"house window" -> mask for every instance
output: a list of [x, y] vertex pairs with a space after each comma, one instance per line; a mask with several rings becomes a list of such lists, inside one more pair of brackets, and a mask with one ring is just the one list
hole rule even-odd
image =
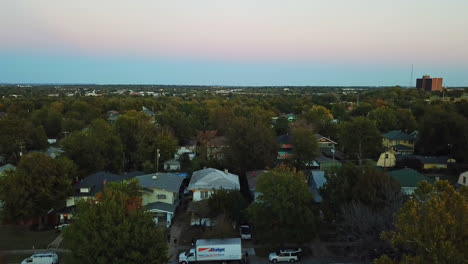
[[166, 199], [167, 198], [166, 194], [159, 194], [156, 196], [158, 197], [156, 198], [161, 200], [162, 199]]
[[209, 198], [209, 196], [208, 191], [201, 191], [200, 194], [201, 199], [205, 199]]
[[88, 188], [81, 188], [80, 191], [82, 193], [89, 193], [90, 189]]

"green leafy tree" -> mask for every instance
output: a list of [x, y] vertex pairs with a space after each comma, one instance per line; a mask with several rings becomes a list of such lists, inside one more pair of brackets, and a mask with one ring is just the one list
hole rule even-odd
[[437, 263], [458, 264], [467, 263], [468, 255], [467, 249], [468, 245], [468, 189], [464, 186], [458, 191], [453, 188], [447, 181], [439, 181], [432, 185], [425, 182], [420, 183], [413, 199], [408, 200], [401, 209], [396, 216], [395, 223], [395, 230], [382, 233], [382, 238], [390, 242], [392, 246], [396, 248], [400, 254], [400, 257], [393, 260], [386, 256], [382, 256], [373, 263], [380, 264], [406, 263], [410, 264]]
[[99, 119], [93, 122], [87, 131], [81, 131], [72, 133], [62, 140], [61, 143], [65, 151], [65, 154], [77, 164], [80, 169], [80, 174], [85, 175], [94, 172], [102, 170], [117, 172], [121, 171], [122, 167], [123, 147], [120, 138], [111, 126], [103, 120]]
[[43, 126], [45, 130], [48, 137], [55, 138], [59, 137], [61, 133], [62, 129], [62, 114], [54, 110], [54, 108], [45, 107], [35, 111], [32, 115], [32, 120], [34, 125], [39, 126]]
[[379, 107], [369, 112], [369, 119], [374, 121], [375, 122], [378, 129], [382, 132], [386, 132], [397, 128], [397, 122], [398, 120], [396, 114], [394, 110], [388, 107]]
[[303, 168], [310, 167], [312, 163], [319, 153], [319, 148], [317, 139], [315, 134], [312, 129], [307, 128], [303, 127], [295, 127], [292, 132], [292, 145], [294, 146], [293, 153], [293, 158], [297, 167], [302, 169]]
[[455, 157], [457, 161], [462, 162], [468, 160], [468, 120], [454, 111], [438, 106], [433, 106], [427, 110], [420, 122], [420, 132], [416, 147], [420, 151], [425, 154], [432, 155], [450, 155]]
[[351, 163], [345, 163], [342, 167], [336, 168], [326, 174], [327, 181], [323, 188], [324, 202], [330, 209], [339, 214], [343, 206], [351, 202], [357, 202], [366, 206], [374, 210], [387, 206], [394, 198], [400, 194], [400, 185], [393, 179], [388, 176], [382, 171], [369, 166], [357, 166]]
[[282, 116], [281, 116], [274, 122], [273, 126], [277, 136], [281, 135], [286, 134], [289, 130], [290, 123], [286, 117]]
[[41, 127], [34, 127], [32, 123], [27, 120], [14, 118], [5, 118], [0, 120], [0, 154], [4, 155], [7, 158], [9, 158], [15, 162], [19, 161], [20, 157], [20, 152], [24, 153], [27, 150], [37, 150], [45, 148], [47, 145], [47, 138], [45, 137], [45, 133]]
[[354, 116], [367, 116], [370, 111], [372, 111], [373, 108], [371, 104], [367, 103], [361, 103], [351, 111], [351, 115]]
[[416, 130], [417, 128], [417, 122], [415, 118], [410, 109], [398, 109], [397, 111], [396, 109], [397, 125], [397, 129], [410, 133]]
[[211, 215], [213, 217], [220, 215], [224, 215], [228, 217], [232, 220], [238, 222], [244, 219], [244, 211], [247, 207], [247, 202], [240, 192], [237, 190], [216, 190], [210, 197], [208, 200], [208, 205], [210, 209]]
[[122, 141], [124, 148], [125, 159], [126, 165], [126, 169], [139, 169], [143, 160], [141, 160], [141, 155], [139, 152], [139, 147], [141, 146], [141, 142], [146, 142], [154, 136], [154, 128], [149, 117], [143, 113], [132, 110], [119, 117], [115, 124], [115, 128]]
[[348, 162], [341, 167], [333, 169], [326, 174], [327, 182], [321, 190], [324, 199], [323, 206], [324, 215], [331, 220], [335, 220], [339, 231], [338, 234], [339, 239], [351, 240], [355, 242], [354, 250], [354, 255], [366, 258], [373, 256], [389, 249], [388, 244], [383, 242], [379, 237], [381, 232], [389, 230], [393, 227], [393, 219], [394, 214], [401, 206], [405, 199], [404, 195], [400, 192], [400, 185], [393, 179], [386, 175], [384, 171], [379, 170], [369, 166], [357, 166]]
[[76, 168], [72, 161], [64, 157], [59, 157], [54, 159], [45, 154], [37, 152], [32, 152], [22, 157], [15, 172], [10, 172], [5, 176], [0, 178], [0, 198], [3, 202], [3, 216], [7, 219], [15, 221], [26, 220], [37, 217], [41, 225], [43, 216], [61, 200], [66, 198], [70, 194], [72, 180], [76, 174]]
[[167, 263], [168, 259], [166, 239], [162, 230], [153, 223], [152, 215], [142, 207], [138, 181], [132, 180], [124, 183], [108, 183], [103, 192], [98, 194], [95, 199], [87, 201], [80, 201], [77, 205], [77, 210], [74, 216], [74, 221], [64, 232], [64, 238], [69, 244], [74, 256], [82, 263], [87, 264], [95, 263], [99, 264], [114, 263], [130, 264], [135, 263], [151, 263], [158, 264]]
[[260, 241], [266, 241], [279, 244], [288, 243], [302, 243], [308, 241], [315, 236], [317, 228], [317, 218], [312, 206], [312, 197], [303, 174], [285, 167], [280, 167], [261, 175], [258, 180], [256, 188], [261, 194], [256, 201], [249, 206], [248, 212], [255, 226], [255, 231], [256, 235]]
[[276, 155], [276, 142], [273, 131], [269, 123], [256, 120], [255, 116], [248, 118], [240, 117], [235, 119], [231, 125], [227, 137], [229, 147], [226, 150], [225, 159], [226, 157], [226, 162], [234, 171], [244, 170], [246, 171], [255, 169], [264, 168], [268, 166], [272, 166]]
[[339, 133], [339, 142], [345, 154], [359, 161], [361, 165], [363, 159], [376, 157], [382, 150], [382, 137], [374, 122], [364, 117], [358, 117], [353, 120], [341, 123], [341, 127]]
[[162, 167], [163, 162], [169, 160], [173, 159], [178, 146], [178, 140], [174, 137], [172, 132], [167, 129], [158, 129], [151, 132], [154, 136], [141, 138], [138, 147], [138, 152], [139, 154], [138, 159], [146, 163], [148, 168], [148, 164], [152, 163], [152, 170], [155, 171], [157, 164], [157, 151], [159, 148], [160, 161], [159, 165]]

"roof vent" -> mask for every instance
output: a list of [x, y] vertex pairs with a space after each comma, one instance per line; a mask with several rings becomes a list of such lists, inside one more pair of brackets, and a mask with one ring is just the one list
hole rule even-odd
[[224, 171], [227, 175], [229, 172], [229, 170], [228, 169], [224, 169]]
[[152, 179], [155, 180], [157, 179], [157, 175], [156, 174], [152, 176]]

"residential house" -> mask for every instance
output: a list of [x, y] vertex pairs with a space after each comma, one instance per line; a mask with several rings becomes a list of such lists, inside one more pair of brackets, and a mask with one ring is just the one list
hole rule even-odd
[[111, 110], [107, 112], [107, 118], [108, 122], [112, 125], [112, 124], [116, 124], [115, 123], [120, 116], [119, 112], [114, 110]]
[[166, 171], [180, 171], [181, 169], [181, 164], [178, 160], [174, 159], [172, 159], [163, 163], [164, 169]]
[[0, 167], [0, 177], [8, 170], [14, 170], [12, 171], [16, 170], [16, 166], [15, 166], [11, 164], [7, 164]]
[[255, 202], [257, 199], [261, 194], [261, 192], [258, 192], [256, 189], [256, 184], [259, 177], [261, 175], [268, 172], [267, 170], [257, 170], [253, 171], [248, 171], [246, 174], [246, 176], [250, 192]]
[[333, 168], [340, 167], [342, 166], [341, 162], [335, 159], [327, 157], [323, 155], [321, 155], [314, 159], [314, 167], [319, 169], [320, 170], [325, 171]]
[[388, 149], [392, 148], [394, 149], [396, 154], [413, 154], [414, 152], [414, 145], [415, 137], [408, 134], [399, 130], [393, 130], [388, 132], [383, 135], [383, 145]]
[[288, 134], [285, 134], [277, 137], [277, 141], [279, 145], [279, 149], [277, 153], [277, 159], [280, 160], [284, 160], [291, 159], [292, 157], [293, 149], [292, 140], [292, 136]]
[[457, 182], [459, 185], [468, 186], [468, 171], [461, 173], [459, 177]]
[[170, 226], [176, 209], [179, 203], [179, 194], [181, 190], [182, 183], [185, 177], [181, 177], [179, 174], [173, 173], [153, 173], [135, 177], [140, 183], [142, 190], [142, 204], [147, 210], [153, 213], [153, 218], [156, 223], [165, 224], [166, 228]]
[[179, 159], [181, 156], [187, 153], [190, 160], [192, 160], [195, 158], [196, 154], [196, 145], [195, 141], [191, 140], [189, 140], [179, 147], [174, 155], [175, 160], [176, 159]]
[[111, 182], [116, 182], [125, 180], [130, 178], [125, 175], [117, 175], [109, 172], [105, 172], [101, 171], [88, 176], [74, 184], [72, 188], [73, 192], [72, 196], [68, 197], [66, 200], [66, 207], [56, 212], [60, 219], [60, 222], [65, 223], [71, 218], [77, 202], [80, 200], [84, 200], [93, 199], [97, 193], [102, 192], [106, 183]]
[[311, 193], [313, 197], [314, 202], [316, 203], [320, 203], [324, 200], [323, 199], [320, 193], [320, 189], [323, 187], [326, 182], [325, 172], [320, 170], [312, 170], [308, 175], [307, 180], [308, 186]]
[[433, 156], [413, 155], [395, 155], [397, 162], [400, 161], [411, 159], [419, 161], [421, 169], [447, 169], [449, 163], [454, 163], [455, 161], [454, 159], [450, 158], [447, 156]]
[[65, 151], [63, 149], [55, 147], [49, 147], [46, 151], [47, 153], [50, 157], [55, 158], [60, 155], [64, 153]]
[[419, 160], [420, 160], [423, 165], [423, 169], [447, 169], [449, 163], [453, 163], [457, 162], [453, 159], [446, 156], [428, 156], [414, 155], [413, 157]]
[[319, 134], [316, 134], [316, 137], [318, 142], [319, 148], [321, 152], [333, 153], [334, 150], [335, 152], [335, 148], [337, 144], [336, 142], [330, 139]]
[[155, 113], [144, 106], [142, 106], [142, 112], [151, 118], [151, 123], [154, 124], [156, 123], [155, 114]]
[[240, 190], [240, 184], [238, 175], [232, 174], [227, 171], [221, 171], [216, 169], [210, 168], [199, 170], [200, 171], [195, 171], [192, 176], [190, 182], [188, 186], [188, 190], [193, 192], [193, 201], [198, 201], [208, 199], [212, 193], [216, 190], [224, 189], [225, 190]]
[[[292, 144], [292, 136], [288, 134], [285, 134], [277, 137], [277, 141], [279, 148], [277, 155], [277, 160], [286, 160], [292, 158], [294, 146]], [[318, 144], [320, 152], [325, 156], [330, 156], [332, 161], [338, 158], [342, 155], [335, 151], [337, 143], [330, 139], [319, 134], [316, 134], [316, 137]]]
[[392, 149], [390, 149], [384, 152], [385, 153], [380, 154], [379, 158], [377, 162], [377, 166], [385, 168], [392, 167], [394, 167], [396, 164], [397, 158], [396, 160], [395, 151]]
[[211, 168], [200, 170], [193, 173], [187, 189], [193, 193], [192, 203], [188, 206], [188, 211], [192, 213], [191, 221], [191, 225], [204, 225], [209, 226], [214, 225], [214, 221], [206, 216], [206, 203], [202, 202], [205, 201], [217, 190], [240, 190], [240, 184], [238, 175], [232, 174], [227, 171], [222, 171]]
[[409, 195], [413, 194], [418, 185], [421, 181], [426, 181], [433, 184], [433, 180], [421, 174], [415, 170], [413, 169], [407, 168], [403, 168], [405, 169], [401, 169], [388, 172], [388, 175], [398, 181], [401, 186], [402, 193]]
[[295, 114], [291, 113], [287, 113], [289, 114], [283, 114], [277, 117], [273, 117], [272, 120], [275, 121], [280, 117], [285, 117], [289, 122], [293, 122], [297, 119]]
[[210, 160], [211, 159], [222, 159], [224, 156], [224, 148], [228, 147], [227, 140], [224, 136], [218, 136], [217, 130], [213, 130], [209, 131], [203, 131], [198, 133], [197, 138], [197, 142], [201, 148], [200, 151], [201, 155], [205, 155], [206, 159]]

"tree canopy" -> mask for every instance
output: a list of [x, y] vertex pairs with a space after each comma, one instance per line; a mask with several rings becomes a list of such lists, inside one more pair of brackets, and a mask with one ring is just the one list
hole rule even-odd
[[357, 117], [350, 121], [342, 122], [339, 132], [339, 145], [345, 153], [362, 164], [363, 159], [375, 157], [383, 150], [382, 145], [382, 136], [376, 126], [376, 123], [364, 117]]
[[113, 263], [131, 264], [135, 263], [152, 263], [157, 264], [168, 263], [168, 251], [165, 237], [162, 229], [158, 228], [153, 221], [151, 213], [146, 211], [142, 206], [139, 191], [139, 184], [137, 180], [132, 180], [128, 182], [106, 184], [103, 192], [96, 195], [95, 199], [78, 202], [76, 212], [74, 216], [74, 221], [64, 232], [64, 238], [69, 244], [74, 256], [82, 263], [87, 264], [96, 263], [100, 264]]
[[41, 217], [48, 211], [56, 206], [59, 201], [64, 199], [71, 193], [71, 184], [76, 174], [76, 167], [73, 162], [64, 157], [59, 157], [54, 159], [43, 153], [33, 152], [22, 157], [16, 170], [8, 172], [4, 177], [0, 177], [0, 198], [3, 202], [3, 208], [2, 213], [5, 218], [12, 221], [29, 220], [35, 217]]
[[257, 200], [249, 206], [248, 212], [255, 226], [255, 233], [260, 241], [267, 241], [278, 244], [289, 243], [299, 243], [308, 241], [316, 235], [317, 227], [317, 218], [316, 213], [312, 207], [312, 197], [303, 174], [287, 167], [280, 167], [259, 176], [257, 183], [256, 190], [261, 193]]
[[416, 264], [431, 263], [461, 264], [466, 262], [468, 258], [468, 239], [468, 189], [464, 186], [458, 191], [446, 181], [438, 181], [433, 186], [424, 181], [420, 183], [413, 199], [408, 200], [398, 212], [395, 219], [395, 230], [382, 233], [382, 238], [390, 242], [393, 247], [398, 251], [397, 257], [393, 260], [387, 256], [383, 256], [374, 262], [377, 264], [406, 263]]

